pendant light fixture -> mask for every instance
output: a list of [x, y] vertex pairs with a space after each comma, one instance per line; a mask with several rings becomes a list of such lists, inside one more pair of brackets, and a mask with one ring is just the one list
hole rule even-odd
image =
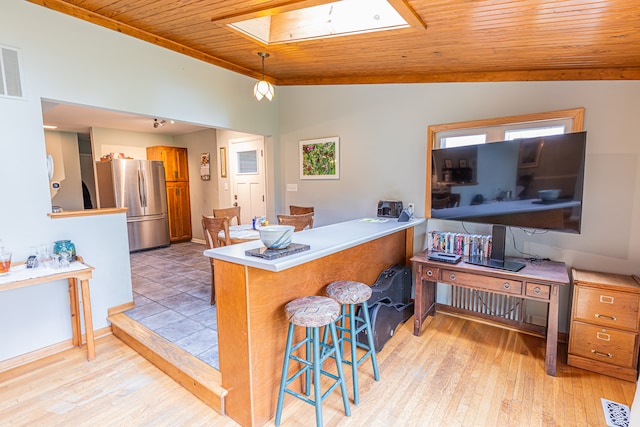
[[264, 79], [264, 60], [269, 57], [269, 54], [264, 52], [258, 52], [258, 54], [262, 59], [262, 79], [255, 84], [254, 89], [254, 94], [255, 98], [259, 101], [265, 97], [270, 101], [274, 98], [275, 92], [273, 85]]

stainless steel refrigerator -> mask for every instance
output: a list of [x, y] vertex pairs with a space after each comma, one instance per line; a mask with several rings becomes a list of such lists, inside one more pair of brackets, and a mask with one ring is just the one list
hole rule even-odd
[[170, 245], [164, 166], [162, 161], [122, 159], [113, 160], [96, 162], [96, 166], [99, 207], [104, 208], [112, 207], [127, 208], [127, 222], [129, 246], [130, 252]]

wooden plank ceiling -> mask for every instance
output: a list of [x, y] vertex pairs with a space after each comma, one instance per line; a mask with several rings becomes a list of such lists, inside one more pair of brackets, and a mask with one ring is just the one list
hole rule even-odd
[[409, 7], [426, 26], [364, 34], [266, 46], [224, 25], [232, 17], [264, 15], [296, 6], [323, 3], [328, 1], [260, 0], [28, 0], [35, 3], [252, 77], [261, 77], [260, 50], [271, 54], [265, 62], [266, 79], [277, 85], [301, 85], [489, 81], [562, 80], [619, 80], [640, 79], [640, 3], [636, 0], [393, 0], [393, 4], [401, 3]]

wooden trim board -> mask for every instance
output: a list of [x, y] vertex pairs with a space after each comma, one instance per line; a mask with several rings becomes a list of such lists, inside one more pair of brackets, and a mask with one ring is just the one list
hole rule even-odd
[[221, 385], [221, 374], [216, 369], [181, 349], [164, 338], [121, 313], [108, 318], [112, 325], [113, 334], [140, 354], [220, 414], [225, 416], [225, 397], [228, 393]]

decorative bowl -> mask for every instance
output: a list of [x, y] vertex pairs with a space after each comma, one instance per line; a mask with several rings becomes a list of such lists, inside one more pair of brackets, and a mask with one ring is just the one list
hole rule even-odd
[[269, 226], [264, 226], [259, 228], [260, 238], [263, 244], [269, 249], [284, 249], [290, 245], [294, 231], [294, 226], [288, 225], [271, 225]]
[[538, 195], [542, 201], [551, 201], [556, 200], [559, 196], [561, 190], [559, 189], [548, 189], [544, 190], [540, 190], [538, 191]]
[[69, 261], [75, 261], [77, 257], [76, 252], [75, 244], [70, 240], [60, 240], [55, 242], [54, 241], [53, 249], [53, 253], [57, 255], [63, 255], [67, 257]]

